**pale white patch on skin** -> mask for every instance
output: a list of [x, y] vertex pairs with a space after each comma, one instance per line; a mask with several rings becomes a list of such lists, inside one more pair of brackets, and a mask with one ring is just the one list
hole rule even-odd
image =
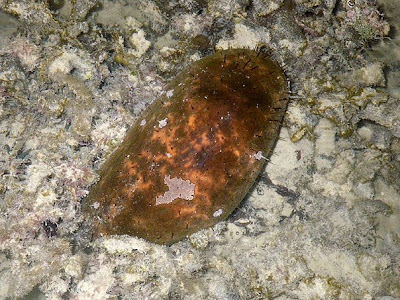
[[169, 98], [173, 96], [174, 91], [173, 90], [169, 90], [168, 92], [167, 90], [166, 96]]
[[159, 123], [158, 127], [161, 128], [165, 127], [167, 124], [167, 122], [168, 118], [166, 118], [160, 121], [157, 122]]
[[172, 202], [177, 199], [193, 200], [194, 196], [195, 188], [195, 184], [193, 184], [188, 180], [184, 180], [180, 178], [172, 178], [167, 174], [164, 178], [164, 183], [168, 186], [169, 190], [165, 192], [162, 196], [158, 196], [156, 199], [156, 205], [164, 204], [168, 204]]
[[100, 203], [98, 202], [96, 202], [92, 204], [92, 206], [94, 209], [98, 209], [100, 207]]
[[146, 120], [144, 119], [140, 122], [140, 126], [142, 126], [146, 125]]
[[263, 155], [261, 151], [258, 151], [257, 153], [253, 155], [254, 158], [258, 160], [264, 159], [267, 160], [267, 158], [263, 156]]
[[213, 213], [213, 217], [218, 217], [222, 215], [223, 211], [222, 209], [219, 209]]

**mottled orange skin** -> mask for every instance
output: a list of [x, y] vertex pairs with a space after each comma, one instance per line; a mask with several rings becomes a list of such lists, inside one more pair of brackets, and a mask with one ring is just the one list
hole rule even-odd
[[[131, 128], [123, 142], [101, 169], [101, 180], [91, 189], [86, 210], [94, 223], [94, 235], [126, 234], [140, 237], [156, 243], [171, 244], [198, 230], [211, 226], [224, 219], [234, 210], [251, 188], [264, 163], [260, 155], [267, 157], [274, 145], [288, 101], [287, 82], [280, 67], [262, 53], [249, 50], [237, 49], [222, 51], [199, 60], [178, 75], [166, 88], [162, 96], [151, 105], [144, 116]], [[169, 188], [164, 182], [167, 175], [194, 184], [193, 200], [177, 198], [170, 202], [156, 205], [156, 199], [166, 193]]]

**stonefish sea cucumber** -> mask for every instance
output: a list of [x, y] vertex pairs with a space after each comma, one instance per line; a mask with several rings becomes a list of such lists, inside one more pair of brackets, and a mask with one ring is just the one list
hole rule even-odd
[[164, 93], [154, 102], [130, 130], [120, 146], [103, 165], [100, 171], [100, 181], [91, 188], [85, 211], [90, 216], [95, 236], [118, 234], [126, 234], [143, 238], [149, 241], [162, 244], [171, 244], [198, 230], [211, 226], [224, 219], [233, 211], [249, 191], [275, 143], [288, 102], [287, 82], [282, 69], [263, 52], [245, 49], [228, 49], [206, 57], [194, 63], [179, 74], [167, 86]]

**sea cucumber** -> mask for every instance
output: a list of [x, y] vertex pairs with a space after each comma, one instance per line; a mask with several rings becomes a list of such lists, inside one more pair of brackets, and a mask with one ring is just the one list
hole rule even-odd
[[124, 234], [140, 237], [159, 244], [171, 244], [201, 229], [211, 226], [228, 217], [250, 190], [272, 149], [278, 136], [289, 98], [286, 78], [281, 68], [263, 52], [246, 49], [230, 49], [217, 52], [194, 63], [175, 77], [167, 86], [164, 93], [150, 105], [146, 112], [129, 131], [121, 145], [102, 166], [100, 172], [100, 181], [92, 187], [84, 210], [92, 223], [94, 236]]

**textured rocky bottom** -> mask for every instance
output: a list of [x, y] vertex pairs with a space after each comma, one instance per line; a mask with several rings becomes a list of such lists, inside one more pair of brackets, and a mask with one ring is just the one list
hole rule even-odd
[[[246, 1], [231, 0], [217, 1], [135, 1], [121, 0], [45, 1], [12, 0], [1, 2], [0, 71], [0, 298], [51, 299], [395, 299], [400, 298], [400, 203], [399, 176], [400, 172], [399, 48], [398, 25], [399, 8], [395, 1], [262, 0]], [[154, 244], [130, 236], [111, 236], [89, 241], [81, 225], [87, 220], [81, 209], [81, 202], [98, 178], [98, 170], [122, 141], [127, 131], [153, 100], [160, 96], [167, 82], [187, 66], [218, 49], [256, 47], [267, 48], [274, 60], [284, 67], [292, 94], [284, 125], [274, 152], [251, 192], [229, 218], [168, 247]]]

